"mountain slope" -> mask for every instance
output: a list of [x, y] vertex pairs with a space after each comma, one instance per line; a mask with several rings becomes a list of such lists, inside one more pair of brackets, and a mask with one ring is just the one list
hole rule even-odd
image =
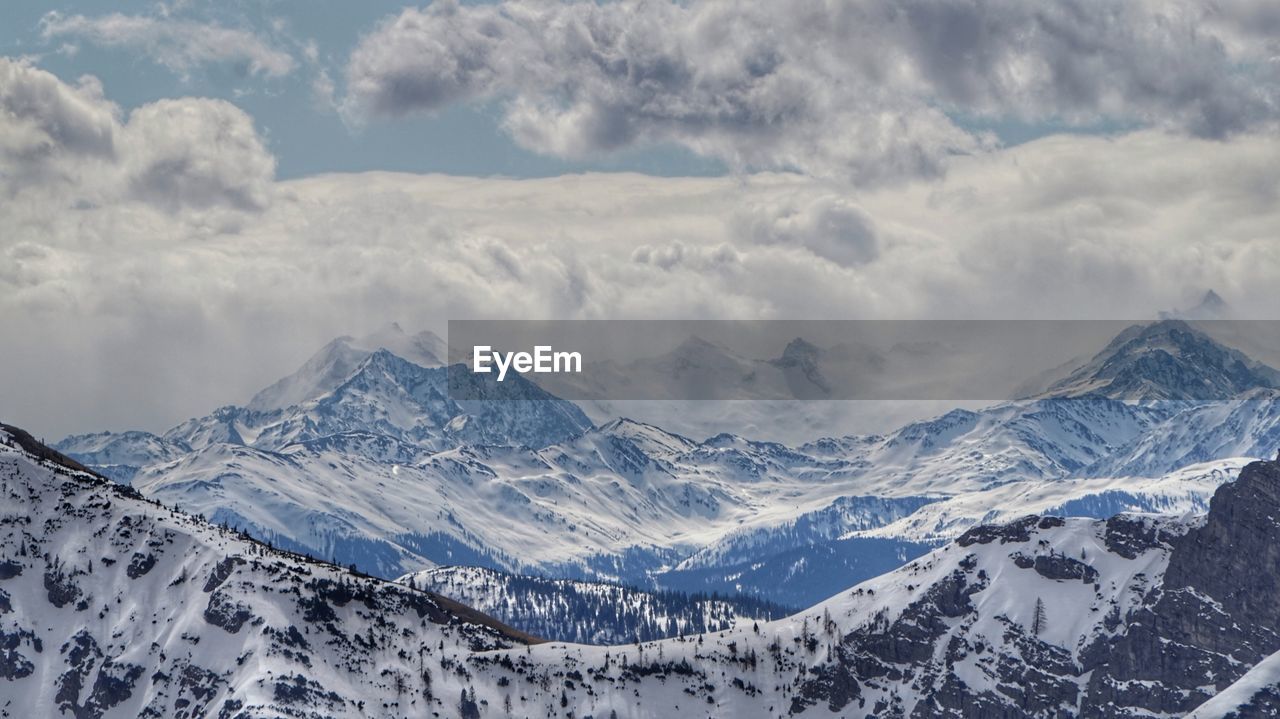
[[356, 575], [294, 555], [279, 552], [142, 499], [136, 492], [82, 471], [13, 428], [0, 426], [0, 642], [0, 716], [159, 717], [402, 716], [410, 712], [453, 711], [469, 680], [453, 671], [454, 664], [475, 649], [509, 647], [527, 638], [484, 616], [436, 595]]
[[[883, 577], [863, 583], [794, 617], [753, 628], [739, 627], [712, 635], [650, 643], [639, 647], [591, 648], [551, 644], [535, 647], [518, 673], [531, 682], [566, 679], [564, 701], [539, 704], [534, 710], [549, 716], [587, 715], [753, 717], [816, 716], [933, 717], [1120, 717], [1185, 715], [1259, 666], [1254, 685], [1265, 682], [1273, 667], [1261, 663], [1280, 647], [1275, 598], [1280, 574], [1257, 569], [1280, 567], [1280, 463], [1254, 461], [1215, 493], [1208, 516], [1183, 518], [1119, 515], [1106, 521], [1032, 516], [1006, 525], [977, 527], [950, 544]], [[1252, 705], [1236, 703], [1237, 716], [1252, 717]]]
[[1180, 406], [1179, 411], [1152, 425], [1105, 457], [1080, 471], [1082, 476], [1158, 476], [1188, 465], [1230, 457], [1272, 457], [1280, 444], [1280, 391], [1256, 388], [1231, 401], [1204, 402]]
[[1188, 715], [1188, 719], [1259, 719], [1265, 717], [1280, 717], [1280, 653], [1275, 653], [1256, 665], [1240, 678]]
[[1154, 323], [1135, 325], [1121, 332], [1106, 348], [1084, 365], [1050, 387], [1045, 396], [1060, 397], [1098, 396], [1129, 400], [1225, 400], [1257, 388], [1275, 388], [1280, 385], [1280, 372], [1248, 357], [1237, 350], [1224, 346], [1182, 320], [1166, 319]]
[[614, 584], [515, 575], [478, 567], [444, 567], [426, 570], [399, 579], [400, 583], [432, 591], [478, 609], [528, 633], [555, 641], [592, 644], [620, 644], [725, 630], [738, 624], [782, 618], [795, 610], [742, 596], [723, 597], [672, 592], [646, 592]]

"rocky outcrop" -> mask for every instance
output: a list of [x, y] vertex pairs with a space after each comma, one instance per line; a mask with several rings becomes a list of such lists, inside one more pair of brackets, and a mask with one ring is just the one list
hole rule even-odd
[[1204, 524], [1176, 540], [1163, 581], [1140, 610], [1126, 621], [1127, 631], [1096, 651], [1098, 665], [1092, 676], [1083, 716], [1122, 717], [1145, 711], [1181, 714], [1190, 711], [1239, 678], [1251, 667], [1280, 648], [1280, 604], [1275, 600], [1280, 594], [1280, 462], [1256, 462], [1245, 467], [1238, 480], [1217, 490]]
[[[877, 716], [994, 718], [1081, 717], [1104, 719], [1152, 715], [1185, 716], [1280, 649], [1280, 484], [1280, 462], [1256, 462], [1246, 466], [1237, 480], [1218, 489], [1206, 518], [1190, 527], [1151, 517], [1121, 515], [1095, 525], [1092, 536], [1112, 559], [1100, 560], [1081, 547], [1074, 556], [1062, 550], [1061, 518], [1030, 516], [1006, 525], [977, 527], [961, 536], [954, 545], [972, 553], [959, 560], [957, 570], [936, 580], [898, 615], [875, 616], [844, 637], [831, 661], [809, 670], [790, 707], [793, 715], [821, 705], [838, 712], [881, 691], [896, 699], [873, 705]], [[1022, 569], [1067, 590], [1072, 585], [1094, 587], [1094, 602], [1066, 621], [1092, 623], [1081, 644], [1073, 647], [1051, 631], [1059, 617], [1046, 610], [1038, 589], [1016, 589]], [[1257, 691], [1237, 716], [1270, 716], [1280, 689]], [[1017, 617], [1001, 613], [1021, 592], [1034, 607]], [[1127, 581], [1135, 591], [1129, 603], [1104, 595]], [[1132, 569], [1145, 559], [1167, 557], [1144, 572]], [[1129, 576], [1100, 568], [1129, 563]], [[1016, 570], [1001, 570], [1001, 556]], [[1044, 586], [1044, 598], [1056, 590]]]

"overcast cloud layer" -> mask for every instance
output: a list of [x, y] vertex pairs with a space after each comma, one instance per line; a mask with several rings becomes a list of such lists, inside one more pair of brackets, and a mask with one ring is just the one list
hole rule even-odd
[[497, 101], [505, 108], [505, 127], [518, 143], [532, 150], [570, 158], [660, 142], [674, 142], [742, 169], [781, 169], [865, 184], [938, 174], [950, 155], [980, 153], [993, 142], [982, 123], [1009, 121], [1152, 127], [1217, 139], [1275, 124], [1280, 107], [1280, 54], [1273, 30], [1280, 25], [1280, 10], [1266, 2], [1162, 0], [952, 0], [828, 0], [604, 3], [526, 0], [464, 6], [443, 0], [422, 9], [408, 8], [365, 37], [348, 62], [345, 112], [354, 120], [436, 111], [455, 103]]
[[1248, 316], [1269, 317], [1278, 297], [1280, 141], [1274, 134], [1241, 132], [1219, 141], [1153, 129], [1112, 138], [1058, 136], [1006, 150], [946, 160], [944, 177], [854, 194], [846, 185], [793, 173], [682, 180], [629, 175], [590, 175], [526, 181], [390, 174], [332, 175], [282, 183], [271, 180], [273, 161], [246, 115], [226, 102], [184, 99], [155, 103], [122, 116], [90, 78], [68, 83], [25, 63], [0, 60], [0, 227], [0, 337], [4, 338], [6, 380], [0, 387], [4, 412], [50, 433], [129, 425], [157, 429], [221, 403], [240, 400], [290, 370], [325, 340], [397, 319], [409, 327], [440, 327], [448, 317], [664, 318], [1053, 317], [1141, 318], [1214, 286]]
[[[726, 177], [688, 179], [605, 173], [530, 180], [374, 173], [275, 180], [276, 158], [250, 115], [226, 100], [175, 97], [124, 110], [94, 77], [55, 77], [32, 61], [0, 58], [0, 415], [49, 435], [103, 428], [159, 429], [227, 402], [242, 402], [338, 334], [359, 334], [389, 321], [442, 331], [447, 318], [1140, 318], [1188, 304], [1213, 287], [1245, 317], [1272, 319], [1280, 296], [1280, 134], [1276, 127], [1280, 14], [1273, 3], [964, 0], [680, 3], [505, 3], [406, 10], [375, 25], [347, 58], [333, 90], [344, 116], [371, 133], [400, 115], [438, 111], [456, 103], [492, 103], [515, 140], [536, 151], [573, 157], [668, 142], [726, 161], [737, 171]], [[310, 60], [245, 29], [214, 49], [186, 40], [208, 30], [174, 17], [86, 16], [48, 15], [39, 30], [52, 39], [129, 44], [182, 74], [204, 63], [243, 62], [248, 78], [268, 82]], [[1004, 148], [980, 127], [1014, 120], [1090, 129]]]

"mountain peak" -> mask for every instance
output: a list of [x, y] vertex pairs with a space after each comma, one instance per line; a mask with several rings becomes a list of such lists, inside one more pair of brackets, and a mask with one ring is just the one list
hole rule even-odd
[[1181, 319], [1169, 318], [1146, 324], [1133, 325], [1120, 333], [1095, 357], [1052, 386], [1044, 396], [1053, 397], [1103, 396], [1114, 399], [1139, 400], [1195, 400], [1228, 399], [1257, 388], [1272, 388], [1280, 386], [1280, 372], [1218, 342]]
[[821, 351], [819, 347], [800, 337], [796, 337], [787, 344], [783, 350], [782, 357], [784, 361], [790, 360], [797, 361], [812, 361]]
[[642, 422], [626, 417], [619, 417], [598, 427], [596, 431], [603, 434], [624, 438], [641, 445], [647, 450], [659, 454], [688, 451], [697, 445], [694, 441], [686, 437], [663, 429], [654, 425]]
[[427, 368], [442, 366], [446, 343], [429, 330], [408, 336], [397, 322], [391, 322], [362, 337], [341, 336], [329, 342], [310, 358], [295, 372], [261, 391], [251, 399], [247, 406], [250, 411], [263, 412], [287, 408], [321, 397], [336, 388], [354, 374], [367, 358], [380, 350], [385, 350], [410, 363]]
[[1232, 313], [1232, 309], [1224, 299], [1213, 289], [1208, 289], [1198, 304], [1186, 310], [1176, 310], [1158, 313], [1161, 320], [1166, 320], [1172, 319], [1201, 320], [1228, 319]]

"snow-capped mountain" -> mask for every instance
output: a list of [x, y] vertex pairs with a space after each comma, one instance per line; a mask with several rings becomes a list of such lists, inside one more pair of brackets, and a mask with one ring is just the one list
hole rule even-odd
[[[1200, 509], [1224, 473], [1179, 474], [1188, 465], [1273, 455], [1275, 401], [1254, 387], [1226, 411], [1199, 401], [1127, 402], [1095, 395], [1079, 398], [1049, 397], [945, 414], [889, 433], [818, 440], [793, 447], [723, 433], [701, 441], [638, 422], [617, 419], [594, 428], [578, 408], [515, 376], [501, 390], [527, 400], [496, 399], [497, 384], [478, 385], [466, 395], [495, 399], [452, 400], [446, 367], [423, 367], [380, 347], [361, 358], [348, 376], [321, 395], [283, 409], [223, 408], [157, 436], [140, 433], [70, 437], [58, 446], [145, 493], [288, 548], [309, 552], [389, 578], [436, 565], [468, 564], [514, 572], [698, 592], [749, 593], [793, 606], [807, 605], [841, 588], [894, 568], [974, 525], [1034, 509], [1104, 517], [1116, 512]], [[1178, 385], [1263, 382], [1266, 369], [1180, 322], [1169, 321], [1128, 330], [1086, 367], [1102, 374], [1075, 374], [1071, 387], [1097, 386], [1163, 363], [1141, 362], [1177, 346]], [[360, 345], [339, 340], [307, 364], [328, 367], [333, 348]], [[797, 368], [813, 349], [797, 345], [792, 353]]]
[[57, 444], [61, 451], [77, 457], [82, 462], [94, 466], [95, 470], [123, 484], [130, 484], [141, 467], [154, 464], [174, 461], [190, 453], [193, 449], [184, 442], [166, 439], [146, 432], [128, 431], [119, 433], [105, 432], [70, 437]]
[[1207, 516], [1122, 515], [1103, 520], [1032, 515], [1004, 525], [983, 525], [889, 574], [860, 583], [797, 615], [772, 622], [741, 622], [723, 631], [615, 647], [549, 643], [521, 646], [522, 635], [434, 594], [357, 575], [267, 547], [145, 500], [133, 491], [87, 473], [7, 427], [0, 445], [0, 492], [8, 499], [0, 530], [0, 711], [12, 717], [66, 713], [98, 719], [131, 716], [440, 716], [653, 717], [919, 716], [1114, 717], [1184, 715], [1201, 706], [1203, 716], [1259, 716], [1272, 700], [1280, 573], [1264, 570], [1280, 565], [1280, 462], [1253, 462], [1216, 490]]
[[1222, 320], [1231, 318], [1234, 313], [1229, 304], [1214, 289], [1208, 289], [1197, 304], [1189, 309], [1181, 310], [1163, 311], [1159, 313], [1160, 319], [1201, 320]]
[[615, 584], [518, 575], [477, 567], [439, 567], [401, 577], [398, 582], [448, 596], [530, 634], [555, 641], [603, 645], [653, 641], [657, 639], [726, 630], [738, 624], [780, 619], [796, 610], [749, 597], [700, 595], [666, 591], [647, 592]]
[[1061, 397], [1101, 396], [1129, 400], [1225, 400], [1258, 388], [1275, 388], [1280, 385], [1280, 372], [1219, 343], [1183, 320], [1168, 319], [1149, 324], [1135, 325], [1122, 332], [1098, 355], [1049, 388], [1046, 396]]
[[457, 670], [474, 651], [519, 646], [530, 639], [481, 614], [435, 594], [377, 580], [268, 547], [144, 499], [133, 490], [84, 471], [10, 426], [0, 427], [0, 655], [0, 717], [68, 716], [89, 719], [109, 717], [397, 717], [441, 712], [455, 716], [462, 693], [473, 689], [470, 676]]
[[954, 542], [887, 575], [861, 584], [789, 619], [702, 636], [651, 643], [636, 647], [589, 648], [550, 644], [533, 648], [519, 674], [566, 679], [562, 702], [536, 706], [545, 716], [684, 716], [740, 717], [829, 716], [921, 717], [927, 716], [1094, 717], [1182, 716], [1239, 681], [1248, 682], [1226, 697], [1241, 717], [1267, 715], [1248, 713], [1251, 700], [1267, 701], [1272, 665], [1263, 663], [1280, 645], [1275, 631], [1278, 607], [1272, 600], [1280, 574], [1257, 569], [1280, 564], [1280, 463], [1254, 462], [1216, 492], [1209, 513], [1201, 517], [1116, 516], [1105, 521], [1033, 515], [1006, 525], [975, 527]]
[[1247, 392], [1233, 400], [1193, 404], [1157, 423], [1104, 458], [1082, 471], [1083, 476], [1158, 476], [1188, 465], [1228, 457], [1272, 457], [1280, 446], [1280, 393], [1266, 388]]
[[359, 338], [344, 336], [335, 339], [310, 358], [299, 370], [257, 393], [245, 407], [251, 412], [267, 412], [284, 409], [317, 399], [332, 391], [353, 374], [361, 362], [379, 350], [384, 349], [421, 367], [429, 368], [443, 366], [447, 353], [447, 344], [435, 334], [426, 330], [410, 336], [396, 323], [391, 323], [370, 334]]
[[[95, 465], [119, 467], [118, 474], [171, 461], [184, 455], [223, 445], [251, 447], [274, 452], [298, 443], [321, 440], [351, 432], [376, 434], [428, 450], [482, 443], [540, 447], [574, 435], [592, 425], [576, 405], [555, 399], [519, 376], [498, 386], [493, 380], [478, 379], [471, 396], [499, 398], [503, 401], [450, 399], [448, 368], [441, 366], [424, 367], [382, 348], [366, 351], [341, 338], [322, 349], [302, 370], [282, 382], [293, 388], [307, 383], [296, 381], [312, 365], [328, 366], [336, 353], [347, 359], [359, 355], [351, 370], [323, 393], [283, 409], [225, 406], [204, 417], [189, 419], [159, 436], [144, 432], [104, 433], [68, 437], [57, 445]], [[280, 396], [278, 383], [264, 392], [270, 396]]]
[[438, 452], [374, 431], [350, 431], [296, 443], [276, 452], [230, 443], [213, 444], [175, 461], [144, 468], [133, 481], [142, 492], [274, 542], [392, 577], [431, 564], [477, 564], [511, 571], [608, 580], [694, 592], [753, 592], [778, 602], [803, 605], [856, 581], [882, 573], [927, 550], [936, 539], [849, 536], [894, 522], [945, 496], [1030, 480], [1057, 480], [1140, 433], [1159, 413], [1107, 400], [1003, 406], [979, 413], [954, 413], [933, 422], [913, 424], [889, 436], [822, 442], [796, 449], [724, 435], [697, 442], [642, 424], [619, 420], [542, 449], [466, 445]]

